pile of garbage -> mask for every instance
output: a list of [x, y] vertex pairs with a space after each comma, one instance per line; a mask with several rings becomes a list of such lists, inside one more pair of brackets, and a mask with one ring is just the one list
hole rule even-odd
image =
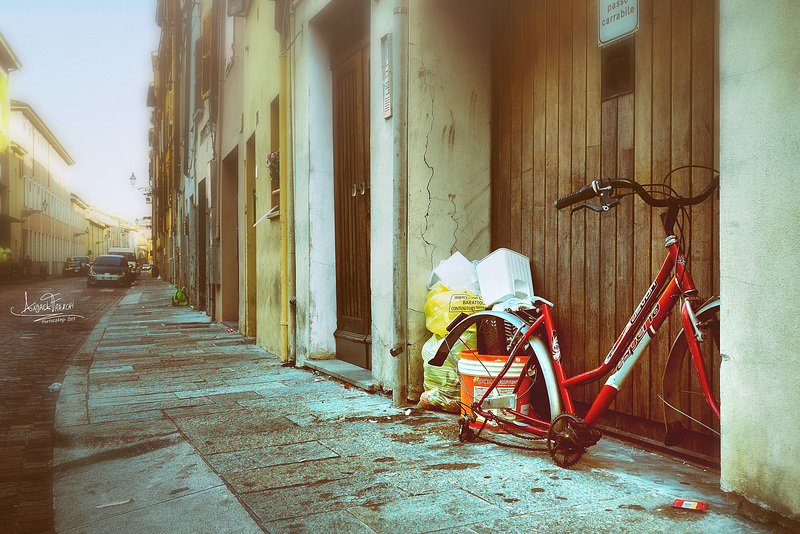
[[498, 249], [479, 261], [471, 262], [459, 252], [444, 260], [433, 270], [427, 284], [429, 290], [424, 308], [427, 329], [433, 334], [423, 346], [422, 353], [424, 374], [423, 389], [418, 408], [435, 409], [456, 413], [460, 412], [461, 388], [457, 374], [458, 356], [463, 350], [477, 350], [477, 333], [474, 326], [467, 330], [454, 345], [445, 363], [440, 368], [429, 364], [448, 332], [447, 327], [461, 312], [469, 315], [487, 308], [506, 309], [510, 306], [526, 308], [533, 295], [529, 258], [507, 249]]

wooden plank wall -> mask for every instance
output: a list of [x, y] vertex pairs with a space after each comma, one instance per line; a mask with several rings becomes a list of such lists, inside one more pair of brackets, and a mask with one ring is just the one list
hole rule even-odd
[[[506, 247], [530, 256], [536, 293], [555, 302], [562, 350], [568, 357], [568, 374], [593, 369], [602, 361], [663, 262], [666, 249], [658, 211], [629, 196], [610, 213], [556, 211], [552, 201], [600, 177], [632, 178], [641, 183], [661, 182], [670, 169], [690, 164], [718, 167], [718, 135], [716, 2], [709, 0], [640, 0], [640, 28], [635, 36], [635, 92], [601, 102], [601, 71], [596, 0], [513, 0], [497, 6], [493, 55], [492, 248]], [[661, 378], [669, 347], [680, 326], [676, 315], [656, 339], [616, 401], [609, 423], [655, 440], [662, 436]], [[717, 197], [692, 210], [691, 268], [702, 297], [719, 294], [718, 245], [718, 201]], [[686, 196], [701, 190], [712, 177], [708, 170], [682, 170], [667, 183]], [[577, 401], [592, 401], [602, 382], [575, 391]]]

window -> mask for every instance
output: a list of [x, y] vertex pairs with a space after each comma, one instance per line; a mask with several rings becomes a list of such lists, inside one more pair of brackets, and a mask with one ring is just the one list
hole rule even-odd
[[210, 10], [203, 18], [202, 31], [202, 35], [195, 43], [195, 89], [196, 107], [201, 107], [204, 100], [208, 98], [211, 87], [211, 83], [213, 40], [213, 20], [212, 13]]
[[119, 266], [122, 264], [123, 258], [118, 256], [99, 256], [94, 263], [95, 266]]
[[226, 60], [225, 62], [226, 70], [231, 66], [234, 60], [234, 33], [235, 29], [234, 20], [235, 19], [231, 16], [226, 17], [225, 32], [225, 56]]
[[[202, 91], [202, 38], [196, 41], [194, 54], [195, 62], [195, 108], [201, 108], [203, 100]], [[161, 127], [162, 130], [158, 140], [162, 143], [163, 135], [163, 123]], [[162, 145], [162, 151], [163, 149], [163, 143]]]
[[275, 160], [275, 164], [268, 163], [267, 167], [270, 177], [270, 188], [271, 194], [270, 213], [277, 213], [280, 208], [280, 167], [279, 163], [280, 159], [279, 142], [280, 129], [279, 126], [280, 112], [279, 97], [275, 97], [270, 106], [270, 138], [272, 150], [271, 155]]
[[212, 13], [210, 10], [204, 17], [203, 21], [202, 50], [201, 70], [202, 70], [201, 98], [206, 99], [209, 94], [211, 86], [212, 53], [213, 47], [213, 20]]
[[248, 10], [250, 5], [251, 0], [228, 0], [227, 11], [228, 17], [241, 16], [246, 16]]

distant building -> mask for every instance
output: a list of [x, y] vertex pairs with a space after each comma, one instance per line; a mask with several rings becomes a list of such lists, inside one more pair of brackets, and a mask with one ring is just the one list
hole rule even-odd
[[11, 137], [17, 145], [15, 168], [21, 176], [22, 196], [22, 256], [30, 255], [34, 262], [45, 263], [49, 273], [60, 272], [60, 265], [70, 254], [73, 234], [81, 230], [72, 225], [72, 204], [69, 191], [66, 186], [70, 168], [75, 162], [44, 122], [28, 103], [11, 100]]
[[10, 134], [10, 99], [9, 95], [10, 79], [10, 72], [18, 69], [22, 66], [2, 34], [0, 34], [0, 249], [11, 249], [11, 260], [18, 261], [19, 248], [21, 240], [19, 226], [11, 223], [18, 223], [20, 206], [13, 201], [11, 193], [14, 181], [11, 172], [11, 158], [12, 146]]

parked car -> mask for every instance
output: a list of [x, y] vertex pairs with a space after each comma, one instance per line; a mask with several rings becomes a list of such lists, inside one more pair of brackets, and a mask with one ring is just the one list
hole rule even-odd
[[72, 274], [74, 275], [87, 274], [89, 269], [90, 261], [87, 256], [77, 256], [68, 258], [64, 263], [62, 271], [64, 275]]
[[139, 273], [139, 267], [135, 250], [133, 248], [121, 247], [110, 247], [108, 251], [108, 255], [118, 255], [123, 257], [127, 260], [130, 276], [132, 281], [138, 277]]
[[142, 264], [141, 269], [142, 272], [149, 272], [151, 268], [151, 263], [147, 262], [147, 263]]
[[125, 258], [117, 255], [100, 255], [94, 261], [89, 270], [87, 278], [87, 286], [94, 286], [100, 283], [105, 283], [114, 284], [122, 286], [130, 286], [132, 279], [129, 270], [128, 264]]

